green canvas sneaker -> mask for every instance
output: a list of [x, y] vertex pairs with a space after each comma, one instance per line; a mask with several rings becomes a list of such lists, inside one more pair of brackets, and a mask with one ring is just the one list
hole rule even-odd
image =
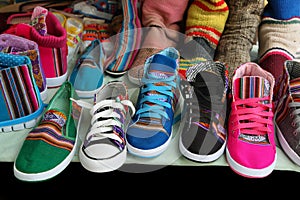
[[14, 163], [14, 174], [17, 179], [24, 181], [40, 181], [49, 179], [55, 176], [64, 170], [71, 161], [76, 150], [77, 140], [77, 127], [81, 114], [81, 110], [79, 106], [76, 106], [74, 102], [69, 98], [78, 99], [74, 89], [70, 82], [66, 81], [53, 96], [45, 110], [42, 117], [39, 122], [28, 134], [23, 143]]

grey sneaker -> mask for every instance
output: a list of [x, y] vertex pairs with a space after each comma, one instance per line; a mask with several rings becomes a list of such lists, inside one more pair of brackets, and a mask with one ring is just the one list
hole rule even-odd
[[278, 104], [275, 114], [275, 118], [277, 129], [277, 134], [278, 140], [283, 150], [292, 161], [298, 165], [300, 165], [300, 150], [299, 146], [300, 138], [300, 62], [293, 60], [286, 60], [284, 67], [284, 72], [282, 76], [281, 88], [283, 88], [282, 97]]
[[88, 108], [91, 115], [91, 125], [79, 150], [79, 158], [81, 163], [84, 168], [92, 172], [107, 172], [115, 170], [122, 166], [125, 163], [127, 155], [127, 146], [125, 138], [125, 134], [132, 115], [135, 113], [135, 108], [133, 104], [129, 99], [127, 87], [123, 81], [111, 81], [102, 86], [95, 96], [94, 100], [94, 104], [89, 105], [88, 103], [81, 101], [77, 101], [78, 105], [80, 105], [84, 108]]

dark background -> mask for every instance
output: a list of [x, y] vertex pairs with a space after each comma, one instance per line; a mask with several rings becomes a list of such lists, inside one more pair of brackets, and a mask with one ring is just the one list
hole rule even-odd
[[[124, 199], [130, 199], [134, 198], [143, 199], [161, 199], [162, 196], [189, 199], [188, 197], [199, 199], [216, 199], [216, 197], [239, 197], [243, 199], [252, 197], [256, 199], [263, 196], [268, 197], [273, 197], [283, 196], [285, 199], [291, 196], [299, 197], [300, 183], [300, 173], [292, 171], [288, 171], [274, 170], [269, 176], [262, 178], [246, 178], [234, 173], [228, 166], [163, 166], [154, 171], [149, 168], [149, 172], [141, 173], [127, 172], [121, 168], [115, 171], [104, 173], [96, 173], [90, 172], [83, 168], [79, 162], [71, 162], [64, 171], [51, 179], [39, 182], [24, 182], [15, 178], [13, 172], [13, 163], [9, 162], [2, 162], [0, 165], [0, 199], [14, 199], [13, 197], [29, 199], [61, 199], [67, 197], [72, 197], [85, 199]], [[143, 166], [144, 169], [148, 166]], [[136, 166], [129, 166], [134, 168]]]

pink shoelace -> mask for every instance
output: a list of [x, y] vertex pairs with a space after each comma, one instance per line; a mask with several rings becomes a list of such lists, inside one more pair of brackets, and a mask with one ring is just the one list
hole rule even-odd
[[236, 116], [231, 123], [233, 124], [233, 129], [234, 134], [243, 133], [243, 134], [262, 135], [272, 132], [270, 128], [273, 123], [272, 119], [273, 115], [272, 108], [272, 103], [263, 103], [269, 101], [269, 97], [264, 97], [262, 98], [255, 98], [239, 99], [232, 103], [232, 115], [236, 115]]

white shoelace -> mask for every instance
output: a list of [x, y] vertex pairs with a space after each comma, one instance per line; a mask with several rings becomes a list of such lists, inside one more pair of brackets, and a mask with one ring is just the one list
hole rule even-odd
[[[119, 136], [113, 133], [113, 126], [117, 126], [123, 129], [123, 128], [125, 124], [122, 124], [120, 120], [121, 116], [113, 110], [116, 108], [119, 109], [126, 115], [127, 111], [126, 113], [125, 106], [128, 106], [131, 110], [131, 117], [133, 116], [135, 112], [135, 108], [133, 104], [130, 100], [124, 100], [118, 101], [114, 99], [115, 100], [103, 100], [99, 102], [94, 105], [89, 103], [82, 100], [76, 100], [71, 98], [72, 102], [73, 101], [83, 108], [89, 109], [90, 111], [90, 115], [92, 116], [91, 123], [91, 127], [88, 133], [87, 134], [87, 138], [92, 137], [97, 137], [97, 139], [110, 138], [116, 140], [120, 142], [123, 142]], [[109, 118], [107, 119], [98, 121], [98, 119], [102, 117]], [[99, 112], [95, 113], [97, 110], [101, 110], [102, 108], [106, 108]]]

